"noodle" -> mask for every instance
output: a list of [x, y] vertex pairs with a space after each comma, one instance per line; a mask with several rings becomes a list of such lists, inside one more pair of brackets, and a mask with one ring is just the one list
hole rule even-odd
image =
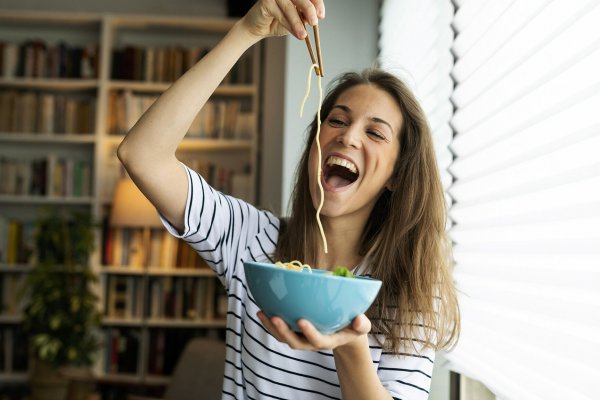
[[311, 268], [308, 264], [304, 264], [297, 260], [292, 261], [287, 263], [277, 262], [276, 261], [275, 265], [283, 268], [299, 271], [308, 270], [308, 272], [312, 272]]
[[[321, 111], [322, 95], [321, 76], [317, 73], [318, 78], [319, 96], [319, 101], [317, 117], [317, 123], [316, 142], [318, 151], [317, 168], [317, 180], [320, 196], [320, 201], [319, 206], [316, 212], [316, 217], [324, 247], [325, 254], [328, 254], [328, 245], [320, 218], [320, 212], [324, 203], [324, 190], [321, 182], [322, 168], [321, 169], [322, 156], [319, 138], [321, 126]], [[310, 92], [311, 80], [311, 76], [313, 68], [318, 72], [318, 65], [314, 64], [310, 68], [307, 81], [307, 89], [301, 105], [300, 116], [302, 117], [305, 104]]]

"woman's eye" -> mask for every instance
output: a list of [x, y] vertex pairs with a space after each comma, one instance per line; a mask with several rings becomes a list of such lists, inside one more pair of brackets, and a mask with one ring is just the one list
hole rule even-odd
[[344, 122], [341, 120], [333, 118], [330, 118], [329, 121], [330, 125], [336, 127], [340, 127], [344, 125]]
[[377, 139], [384, 140], [386, 139], [386, 137], [380, 133], [376, 131], [372, 130], [368, 130], [367, 133], [368, 135], [373, 137]]

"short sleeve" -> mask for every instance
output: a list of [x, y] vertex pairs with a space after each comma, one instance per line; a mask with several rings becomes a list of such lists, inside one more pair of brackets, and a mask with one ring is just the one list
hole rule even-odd
[[278, 219], [268, 212], [260, 210], [244, 201], [224, 194], [211, 187], [198, 173], [184, 165], [188, 179], [188, 191], [185, 208], [183, 232], [179, 232], [163, 216], [161, 219], [166, 228], [173, 236], [185, 240], [207, 263], [215, 272], [226, 288], [234, 272], [236, 264], [250, 247], [250, 243], [255, 241], [262, 227], [275, 224], [278, 228]]

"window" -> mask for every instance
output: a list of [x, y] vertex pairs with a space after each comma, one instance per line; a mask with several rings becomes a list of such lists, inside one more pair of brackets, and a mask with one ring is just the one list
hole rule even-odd
[[[450, 98], [454, 111], [449, 124], [454, 132], [450, 147], [454, 158], [447, 168], [453, 179], [447, 190], [452, 200], [450, 234], [454, 243], [455, 277], [460, 294], [463, 329], [458, 348], [447, 355], [453, 369], [481, 381], [502, 399], [594, 398], [597, 394], [600, 353], [600, 147], [600, 3], [592, 0], [519, 1], [499, 0], [427, 0], [384, 1], [381, 25], [381, 61], [384, 66], [401, 65], [418, 77], [426, 68], [416, 60], [437, 59], [436, 69], [442, 67], [446, 49], [430, 45], [430, 37], [448, 26], [446, 20], [436, 17], [444, 7], [456, 8], [450, 22], [456, 34], [451, 44], [454, 61], [449, 77], [455, 82]], [[435, 126], [435, 113], [428, 111], [431, 124]], [[448, 162], [440, 155], [440, 169]], [[428, 85], [421, 79], [416, 89]], [[385, 38], [396, 36], [395, 44]]]

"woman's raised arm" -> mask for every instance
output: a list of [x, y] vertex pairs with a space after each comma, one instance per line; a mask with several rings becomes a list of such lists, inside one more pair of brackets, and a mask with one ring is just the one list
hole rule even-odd
[[145, 195], [170, 222], [182, 232], [184, 225], [184, 210], [187, 193], [187, 177], [175, 154], [178, 145], [184, 137], [196, 115], [240, 56], [252, 45], [267, 36], [283, 35], [290, 31], [301, 40], [305, 37], [306, 31], [299, 17], [298, 10], [302, 12], [311, 23], [317, 23], [317, 9], [319, 16], [324, 16], [324, 8], [321, 0], [315, 2], [317, 6], [308, 0], [296, 0], [296, 6], [289, 0], [261, 0], [244, 16], [210, 52], [176, 81], [169, 89], [164, 92], [128, 133], [118, 148], [117, 155], [136, 184]]

